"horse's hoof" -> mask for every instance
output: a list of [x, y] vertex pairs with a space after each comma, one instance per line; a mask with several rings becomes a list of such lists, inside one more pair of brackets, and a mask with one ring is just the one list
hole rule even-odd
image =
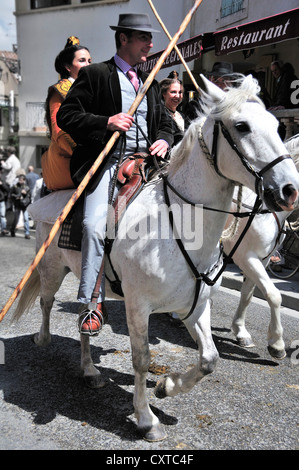
[[84, 376], [84, 380], [85, 384], [88, 388], [96, 389], [104, 387], [106, 384], [106, 383], [102, 378], [100, 374], [98, 375], [96, 375]]
[[167, 397], [166, 388], [166, 382], [164, 378], [163, 380], [159, 381], [156, 385], [154, 391], [155, 396], [160, 399]]
[[159, 423], [158, 424], [153, 426], [149, 429], [144, 429], [138, 428], [138, 430], [142, 436], [144, 440], [151, 442], [155, 442], [164, 440], [167, 436], [167, 434], [164, 430], [163, 426]]
[[51, 342], [51, 336], [45, 340], [41, 341], [39, 338], [39, 333], [37, 333], [33, 335], [32, 338], [31, 338], [34, 344], [40, 347], [44, 347], [48, 346]]
[[241, 347], [248, 348], [256, 347], [252, 340], [253, 339], [245, 337], [243, 338], [237, 338], [238, 345]]
[[278, 350], [269, 345], [268, 347], [268, 351], [271, 356], [276, 359], [278, 359], [280, 360], [285, 358], [286, 357], [286, 353], [285, 349], [281, 350]]

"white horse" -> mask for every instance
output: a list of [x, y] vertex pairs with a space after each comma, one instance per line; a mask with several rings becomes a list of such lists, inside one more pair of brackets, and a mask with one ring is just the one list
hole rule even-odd
[[[232, 322], [232, 329], [240, 346], [249, 347], [254, 346], [250, 333], [246, 330], [245, 321], [246, 315], [256, 286], [258, 287], [270, 306], [271, 316], [268, 332], [268, 349], [271, 355], [278, 359], [284, 358], [286, 354], [280, 315], [280, 311], [282, 299], [280, 291], [274, 284], [266, 271], [266, 267], [275, 249], [283, 242], [284, 234], [280, 232], [284, 227], [284, 222], [291, 212], [281, 211], [280, 212], [259, 214], [255, 216], [252, 223], [238, 248], [232, 257], [235, 264], [243, 271], [244, 279], [242, 284], [240, 301]], [[225, 253], [229, 254], [246, 225], [247, 218], [241, 218], [233, 235], [222, 239]], [[292, 157], [299, 172], [299, 134], [285, 142], [285, 145]], [[256, 196], [250, 189], [243, 187], [241, 212], [248, 212], [253, 207]], [[238, 203], [234, 201], [231, 210], [236, 211], [238, 207]], [[227, 225], [232, 227], [231, 216], [228, 217]]]
[[[128, 207], [112, 246], [111, 257], [112, 265], [122, 283], [135, 377], [134, 404], [138, 429], [145, 439], [153, 441], [164, 439], [166, 435], [160, 422], [149, 406], [146, 391], [146, 379], [150, 361], [148, 338], [148, 323], [150, 313], [176, 311], [199, 347], [199, 361], [195, 367], [183, 374], [174, 374], [163, 379], [156, 387], [156, 395], [161, 398], [188, 391], [206, 375], [214, 370], [219, 355], [212, 339], [210, 323], [210, 299], [220, 286], [221, 278], [212, 286], [200, 279], [206, 275], [213, 279], [221, 267], [220, 245], [219, 240], [231, 205], [235, 181], [256, 191], [271, 210], [279, 206], [291, 211], [298, 196], [299, 181], [293, 160], [286, 156], [287, 152], [277, 133], [277, 120], [264, 107], [257, 96], [259, 88], [250, 75], [243, 80], [238, 88], [233, 88], [225, 93], [202, 76], [202, 82], [211, 105], [205, 116], [195, 121], [187, 131], [182, 141], [172, 152], [166, 177], [157, 179], [147, 184], [134, 202]], [[80, 278], [80, 253], [57, 248], [57, 235], [39, 264], [38, 271], [24, 288], [15, 317], [20, 316], [31, 294], [31, 300], [40, 293], [43, 318], [41, 329], [35, 338], [36, 345], [44, 345], [50, 341], [49, 318], [54, 296], [67, 272], [72, 271]], [[81, 363], [85, 379], [95, 386], [103, 386], [100, 373], [93, 365], [89, 348], [89, 338], [85, 336], [81, 338], [82, 350]], [[180, 239], [187, 248], [192, 267], [187, 262], [171, 229], [169, 237], [165, 236], [165, 229], [169, 228], [169, 212], [174, 218], [174, 231], [181, 232]], [[39, 222], [37, 226], [37, 248], [41, 246], [52, 227], [47, 223]], [[195, 242], [191, 243], [190, 230], [185, 232], [186, 221], [194, 228]], [[106, 296], [115, 298], [107, 283]], [[198, 210], [201, 205], [221, 211]], [[113, 277], [108, 263], [106, 270], [109, 279]], [[238, 145], [232, 150], [230, 139]], [[182, 221], [187, 212], [189, 215], [183, 226]], [[164, 204], [168, 196], [171, 208]], [[217, 137], [218, 124], [221, 128]]]

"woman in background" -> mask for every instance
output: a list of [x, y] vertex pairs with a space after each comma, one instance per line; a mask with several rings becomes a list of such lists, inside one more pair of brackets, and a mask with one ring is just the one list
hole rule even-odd
[[165, 78], [159, 82], [161, 93], [162, 99], [166, 110], [172, 121], [172, 125], [174, 138], [174, 146], [183, 138], [185, 127], [185, 122], [184, 117], [177, 109], [181, 103], [183, 98], [184, 91], [182, 83], [178, 78]]

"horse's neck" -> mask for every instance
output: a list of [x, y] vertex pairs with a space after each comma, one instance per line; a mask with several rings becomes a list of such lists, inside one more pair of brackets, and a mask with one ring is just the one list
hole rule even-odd
[[[234, 186], [227, 180], [218, 175], [211, 163], [203, 153], [198, 143], [196, 143], [187, 158], [184, 158], [179, 168], [175, 164], [173, 169], [170, 161], [168, 177], [171, 184], [184, 198], [196, 204], [209, 208], [217, 209], [223, 211], [229, 211], [232, 199], [233, 191]], [[203, 243], [201, 251], [209, 258], [219, 240], [226, 221], [227, 214], [219, 212], [210, 211], [203, 209], [203, 215], [202, 226], [198, 229], [203, 231]], [[175, 203], [179, 202], [176, 198]]]
[[221, 177], [219, 177], [210, 161], [208, 159], [203, 153], [198, 142], [196, 142], [193, 146], [188, 156], [184, 157], [179, 165], [171, 160], [170, 161], [168, 176], [171, 183], [182, 195], [196, 203], [203, 204], [210, 204], [217, 205], [222, 203], [217, 194], [218, 190], [226, 192], [228, 187], [232, 185], [228, 181]]

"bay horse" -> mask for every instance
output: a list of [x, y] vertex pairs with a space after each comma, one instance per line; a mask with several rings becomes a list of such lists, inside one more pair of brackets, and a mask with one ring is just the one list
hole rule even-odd
[[[240, 300], [232, 322], [232, 330], [235, 335], [239, 345], [245, 347], [254, 347], [252, 338], [245, 325], [246, 314], [254, 293], [254, 289], [257, 285], [270, 307], [271, 316], [268, 331], [268, 349], [271, 355], [277, 359], [283, 359], [286, 355], [280, 312], [282, 300], [281, 294], [267, 273], [266, 268], [276, 248], [283, 242], [284, 236], [283, 230], [286, 219], [292, 212], [286, 211], [272, 212], [256, 214], [241, 243], [232, 257], [233, 261], [243, 272], [243, 281], [240, 296]], [[255, 201], [255, 193], [247, 188], [242, 188], [242, 198], [240, 210], [237, 202], [238, 192], [236, 189], [231, 210], [245, 212], [252, 209]], [[232, 236], [222, 237], [225, 254], [229, 254], [246, 225], [246, 217], [238, 220], [238, 225]], [[296, 166], [297, 171], [299, 171], [299, 133], [284, 143]], [[234, 223], [229, 215], [227, 222], [228, 227]]]
[[[232, 201], [235, 184], [241, 184], [254, 190], [271, 211], [280, 208], [291, 211], [298, 196], [299, 181], [295, 166], [277, 133], [277, 120], [266, 110], [258, 97], [259, 87], [251, 75], [241, 80], [239, 86], [224, 92], [201, 75], [201, 84], [205, 109], [202, 116], [195, 120], [187, 130], [181, 142], [172, 150], [167, 171], [147, 184], [127, 210], [120, 222], [112, 246], [110, 261], [104, 269], [110, 280], [116, 271], [123, 291], [128, 329], [130, 337], [135, 380], [133, 399], [138, 430], [147, 441], [159, 441], [166, 437], [165, 429], [150, 407], [146, 391], [146, 379], [150, 361], [148, 338], [148, 325], [150, 313], [176, 312], [183, 321], [198, 347], [199, 355], [198, 364], [184, 374], [173, 374], [164, 378], [157, 384], [155, 392], [158, 397], [174, 396], [181, 392], [187, 392], [206, 375], [213, 372], [219, 355], [212, 338], [210, 322], [210, 300], [221, 285], [221, 277], [215, 282], [208, 282], [207, 278], [214, 278], [222, 267], [222, 256], [219, 242]], [[55, 294], [67, 272], [71, 271], [80, 279], [81, 253], [62, 249], [57, 246], [58, 234], [41, 260], [36, 272], [23, 291], [16, 311], [15, 319], [21, 315], [29, 301], [39, 294], [43, 318], [40, 331], [35, 337], [36, 344], [45, 345], [50, 341], [49, 318]], [[100, 387], [103, 383], [100, 373], [93, 364], [90, 353], [89, 337], [84, 335], [81, 339], [82, 350], [81, 363], [84, 377], [91, 386]], [[37, 250], [42, 245], [52, 227], [41, 215], [36, 228]], [[42, 214], [49, 213], [50, 195], [37, 202], [43, 206]], [[106, 297], [122, 299], [112, 292], [107, 281]], [[187, 225], [195, 229], [184, 230]]]

